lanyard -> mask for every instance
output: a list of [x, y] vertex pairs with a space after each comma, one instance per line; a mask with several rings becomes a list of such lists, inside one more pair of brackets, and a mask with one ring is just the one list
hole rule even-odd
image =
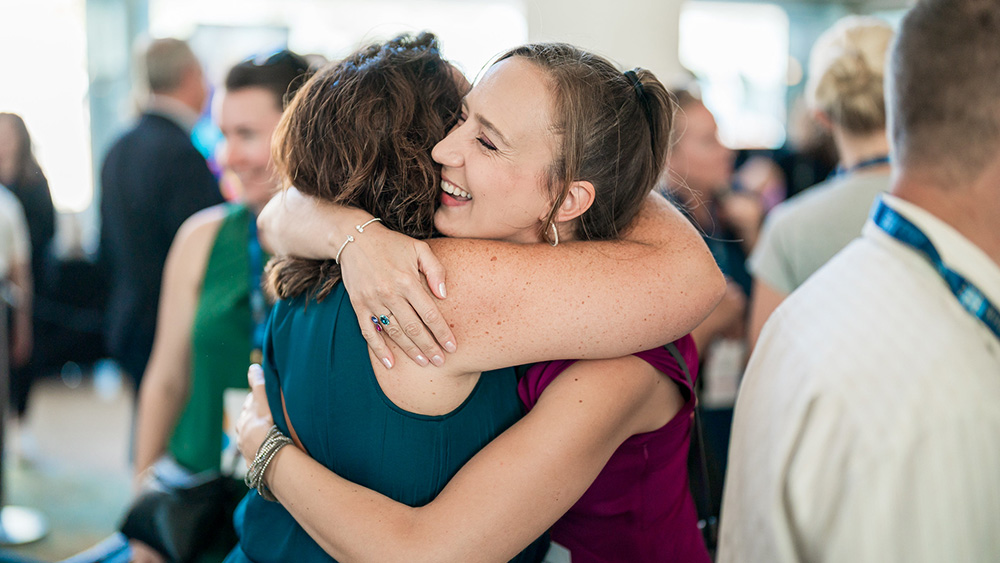
[[856, 172], [860, 170], [890, 163], [890, 157], [887, 155], [882, 155], [862, 161], [848, 168], [838, 166], [832, 175], [835, 177], [845, 176]]
[[263, 252], [257, 236], [256, 218], [251, 214], [249, 219], [248, 238], [249, 270], [249, 297], [251, 312], [251, 362], [260, 364], [263, 345], [267, 313], [267, 307], [261, 284], [261, 275], [263, 268]]
[[876, 225], [889, 235], [925, 255], [945, 281], [962, 306], [971, 314], [981, 320], [993, 332], [996, 337], [1000, 339], [1000, 311], [988, 299], [982, 291], [957, 272], [945, 265], [938, 252], [929, 239], [918, 227], [887, 205], [880, 196], [872, 213], [872, 219]]

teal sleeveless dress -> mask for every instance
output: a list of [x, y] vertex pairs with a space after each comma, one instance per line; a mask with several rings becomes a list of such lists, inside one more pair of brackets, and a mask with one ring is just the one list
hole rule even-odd
[[[368, 353], [346, 291], [340, 283], [321, 303], [301, 297], [276, 304], [269, 320], [264, 349], [264, 370], [269, 407], [281, 432], [290, 434], [282, 414], [281, 396], [283, 392], [291, 422], [311, 457], [343, 477], [413, 507], [431, 502], [466, 461], [523, 415], [515, 373], [511, 368], [483, 373], [469, 397], [454, 411], [440, 416], [419, 415], [399, 408], [382, 392], [371, 366]], [[241, 503], [234, 518], [240, 543], [226, 561], [283, 562], [332, 561], [279, 503], [268, 502], [251, 490]], [[513, 560], [518, 562], [541, 561], [549, 544], [545, 534]]]

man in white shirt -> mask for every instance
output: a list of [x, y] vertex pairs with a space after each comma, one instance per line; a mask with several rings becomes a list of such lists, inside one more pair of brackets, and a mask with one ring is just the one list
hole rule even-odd
[[8, 295], [14, 307], [10, 314], [12, 318], [9, 360], [13, 366], [23, 365], [30, 357], [32, 346], [32, 284], [30, 263], [31, 257], [27, 223], [19, 200], [6, 188], [0, 185], [0, 289], [7, 285]]
[[720, 562], [863, 561], [996, 561], [1000, 554], [1000, 310], [1000, 48], [1000, 3], [995, 0], [922, 0], [906, 15], [892, 53], [887, 99], [894, 164], [892, 194], [878, 202], [862, 235], [788, 298], [767, 323], [749, 365], [736, 407], [728, 473], [722, 510], [719, 556]]

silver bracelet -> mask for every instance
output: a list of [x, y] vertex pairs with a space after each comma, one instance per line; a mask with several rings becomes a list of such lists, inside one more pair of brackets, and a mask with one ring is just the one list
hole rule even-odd
[[[335, 257], [335, 263], [339, 266], [339, 260], [342, 253], [348, 244], [355, 241], [354, 235], [349, 235], [342, 245], [340, 247]], [[365, 227], [375, 222], [381, 222], [382, 220], [376, 217], [362, 224], [356, 225], [355, 228], [359, 233], [363, 233]]]
[[359, 233], [364, 233], [364, 228], [371, 224], [371, 223], [378, 222], [382, 222], [381, 218], [374, 218], [362, 224], [354, 226]]
[[349, 235], [339, 249], [335, 257], [335, 263], [339, 266], [339, 259], [343, 251], [347, 245], [355, 240], [353, 235]]
[[248, 469], [244, 480], [249, 489], [256, 489], [265, 500], [277, 502], [276, 498], [270, 491], [264, 481], [265, 472], [270, 463], [279, 450], [285, 446], [294, 443], [291, 439], [283, 435], [275, 424], [269, 430], [264, 441], [258, 449], [253, 461]]

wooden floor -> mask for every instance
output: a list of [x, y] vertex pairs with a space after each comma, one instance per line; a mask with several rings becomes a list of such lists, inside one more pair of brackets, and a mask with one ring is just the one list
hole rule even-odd
[[[114, 532], [130, 495], [130, 473], [128, 465], [128, 445], [132, 415], [132, 393], [130, 387], [120, 385], [113, 370], [103, 372], [96, 385], [93, 376], [68, 373], [67, 380], [57, 377], [38, 382], [32, 392], [26, 427], [32, 440], [25, 444], [23, 458], [5, 455], [3, 472], [5, 504], [23, 506], [37, 510], [48, 520], [50, 530], [47, 536], [37, 542], [18, 547], [0, 547], [18, 555], [44, 561], [58, 561], [89, 548]], [[11, 446], [13, 429], [8, 427], [6, 443]]]

